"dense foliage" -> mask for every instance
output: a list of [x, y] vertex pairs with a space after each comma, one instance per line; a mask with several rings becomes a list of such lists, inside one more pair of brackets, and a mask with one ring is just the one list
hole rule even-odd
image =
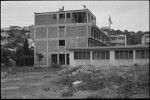
[[[30, 32], [30, 30], [26, 30], [22, 28], [23, 29], [16, 29], [21, 27], [15, 26], [13, 27], [12, 25], [9, 30], [5, 31], [6, 32], [8, 36], [9, 37], [3, 37], [1, 41], [6, 40], [4, 41], [8, 41], [9, 42], [5, 45], [2, 45], [1, 52], [2, 50], [1, 55], [1, 56], [3, 63], [6, 63], [3, 65], [7, 65], [8, 62], [9, 64], [9, 59], [11, 58], [13, 60], [18, 63], [19, 62], [24, 61], [26, 61], [23, 59], [27, 59], [22, 57], [23, 56], [33, 56], [34, 52], [33, 49], [29, 48], [28, 40], [27, 39], [27, 35], [26, 33]], [[4, 33], [4, 30], [1, 30], [1, 35], [2, 33], [3, 31]], [[21, 65], [23, 65], [23, 62], [22, 63]]]

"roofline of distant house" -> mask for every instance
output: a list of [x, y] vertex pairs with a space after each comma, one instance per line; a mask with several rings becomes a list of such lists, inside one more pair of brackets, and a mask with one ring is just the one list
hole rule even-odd
[[53, 14], [57, 13], [61, 12], [59, 13], [68, 12], [75, 12], [84, 11], [88, 11], [96, 18], [94, 14], [88, 9], [81, 9], [77, 10], [67, 10], [61, 11], [49, 12], [43, 12], [39, 13], [35, 12], [34, 14], [36, 15], [40, 15], [43, 14], [41, 15], [46, 14]]
[[127, 45], [129, 46], [110, 46], [96, 47], [83, 47], [73, 48], [69, 48], [67, 49], [71, 51], [82, 50], [104, 50], [117, 49], [117, 50], [120, 49], [139, 49], [144, 48], [145, 49], [149, 49], [149, 45], [129, 45], [131, 46]]

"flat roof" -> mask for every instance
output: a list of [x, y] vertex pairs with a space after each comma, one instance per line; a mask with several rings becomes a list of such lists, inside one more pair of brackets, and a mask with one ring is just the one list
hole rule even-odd
[[47, 14], [53, 14], [60, 13], [69, 12], [73, 12], [86, 11], [90, 12], [95, 18], [96, 18], [94, 14], [88, 9], [81, 9], [77, 10], [67, 10], [61, 11], [57, 10], [59, 11], [49, 12], [44, 12], [38, 13], [36, 12], [33, 14], [37, 15], [35, 14], [39, 15], [42, 14], [40, 15]]
[[117, 49], [117, 50], [122, 49], [143, 49], [141, 48], [145, 49], [149, 49], [149, 45], [129, 45], [125, 46], [108, 46], [94, 47], [79, 47], [73, 48], [69, 48], [67, 49], [71, 51], [82, 50], [104, 50]]

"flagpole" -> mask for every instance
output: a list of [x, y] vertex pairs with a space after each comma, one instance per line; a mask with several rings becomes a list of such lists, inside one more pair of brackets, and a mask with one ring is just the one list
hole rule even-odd
[[111, 26], [112, 22], [110, 17], [110, 13], [109, 16], [109, 27], [111, 30]]

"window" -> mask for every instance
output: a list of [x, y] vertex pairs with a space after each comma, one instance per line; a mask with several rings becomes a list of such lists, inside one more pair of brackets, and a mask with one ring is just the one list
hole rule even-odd
[[64, 19], [65, 18], [65, 14], [59, 14], [59, 19]]
[[65, 26], [59, 26], [59, 28], [65, 28]]
[[110, 55], [110, 52], [108, 51], [106, 51], [106, 59], [109, 59]]
[[65, 40], [59, 40], [59, 46], [65, 46]]
[[141, 50], [141, 59], [144, 59], [145, 57], [145, 51], [143, 50]]
[[149, 50], [146, 50], [146, 58], [149, 59]]
[[67, 13], [66, 16], [68, 18], [70, 18], [70, 13]]
[[121, 36], [123, 37], [118, 37], [118, 40], [125, 40], [125, 37]]
[[57, 19], [57, 15], [55, 14], [53, 14], [53, 19]]
[[128, 59], [128, 51], [124, 51], [124, 59]]
[[136, 58], [139, 59], [148, 59], [149, 57], [149, 50], [136, 50]]
[[79, 52], [75, 51], [74, 54], [74, 59], [90, 59], [90, 52], [88, 51], [77, 51]]
[[118, 39], [116, 37], [112, 37], [111, 39], [112, 41], [116, 41]]
[[72, 13], [72, 21], [75, 23], [83, 23], [87, 21], [86, 14], [86, 12], [76, 12]]
[[92, 21], [94, 19], [92, 15], [91, 18]]
[[136, 50], [136, 58], [139, 59], [141, 58], [140, 54], [141, 56], [140, 51], [140, 50]]
[[110, 55], [109, 51], [94, 51], [92, 52], [93, 54], [92, 53], [93, 57], [91, 58], [96, 59], [109, 59]]
[[115, 59], [119, 59], [119, 51], [115, 51]]
[[101, 58], [104, 59], [105, 59], [105, 51], [101, 51]]
[[133, 51], [123, 50], [119, 50], [121, 51], [115, 51], [115, 59], [133, 59]]
[[148, 43], [150, 42], [149, 40], [149, 36], [146, 36], [145, 38], [145, 42]]

